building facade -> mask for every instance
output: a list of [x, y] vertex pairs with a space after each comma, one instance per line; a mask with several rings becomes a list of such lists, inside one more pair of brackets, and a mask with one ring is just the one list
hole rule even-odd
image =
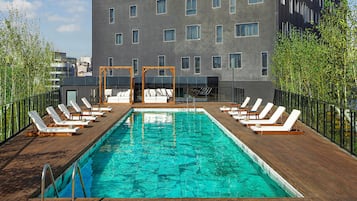
[[[317, 23], [322, 5], [322, 0], [92, 0], [93, 16], [92, 50], [93, 58], [93, 76], [98, 76], [99, 66], [109, 66], [113, 65], [126, 66], [132, 66], [137, 77], [141, 76], [141, 66], [176, 66], [176, 77], [212, 77], [219, 81], [217, 88], [226, 89], [227, 94], [233, 92], [229, 88], [241, 87], [251, 89], [252, 93], [270, 93], [273, 88], [271, 82], [272, 78], [270, 70], [271, 56], [274, 50], [274, 42], [278, 31], [289, 31], [294, 25], [303, 29]], [[166, 76], [167, 72], [158, 70], [154, 72], [150, 72], [152, 76]], [[114, 71], [108, 75], [116, 76]]]
[[52, 83], [51, 88], [56, 89], [60, 88], [63, 78], [71, 77], [75, 76], [76, 66], [76, 59], [67, 57], [66, 53], [62, 52], [54, 52], [54, 58], [52, 64], [51, 62], [51, 67], [52, 69], [50, 73], [51, 77], [50, 80]]

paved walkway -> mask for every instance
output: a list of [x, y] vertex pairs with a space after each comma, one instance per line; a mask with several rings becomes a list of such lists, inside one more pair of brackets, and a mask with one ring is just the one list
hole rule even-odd
[[[305, 198], [265, 199], [218, 199], [222, 200], [240, 200], [275, 201], [286, 200], [349, 201], [357, 200], [357, 160], [353, 157], [299, 122], [295, 125], [305, 132], [305, 135], [289, 136], [268, 136], [256, 135], [252, 131], [233, 120], [228, 114], [220, 112], [218, 108], [224, 103], [197, 103], [197, 106], [205, 109], [243, 142], [247, 145], [299, 191], [303, 194]], [[49, 163], [57, 176], [67, 168], [74, 161], [107, 130], [119, 119], [130, 110], [130, 105], [113, 105], [113, 112], [108, 114], [104, 117], [99, 118], [99, 121], [91, 124], [92, 126], [80, 130], [80, 135], [69, 137], [26, 137], [25, 133], [29, 131], [31, 126], [21, 134], [0, 147], [0, 192], [1, 200], [40, 200], [32, 197], [39, 194], [41, 172], [44, 164]], [[134, 107], [165, 107], [168, 105], [147, 105], [135, 104]], [[126, 200], [124, 199], [75, 199], [78, 200]], [[204, 200], [202, 199], [166, 199], [170, 200]], [[170, 107], [185, 107], [185, 105], [170, 105]], [[71, 199], [57, 199], [66, 201]]]

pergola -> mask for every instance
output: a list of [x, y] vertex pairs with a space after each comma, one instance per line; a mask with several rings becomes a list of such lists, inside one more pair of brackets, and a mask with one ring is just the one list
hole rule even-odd
[[169, 70], [171, 72], [172, 80], [172, 88], [173, 90], [172, 95], [173, 100], [169, 103], [175, 104], [175, 90], [176, 86], [175, 77], [175, 66], [143, 66], [142, 71], [142, 103], [144, 103], [144, 99], [145, 81], [145, 75], [147, 71], [152, 70]]
[[[107, 70], [116, 70], [114, 69], [121, 70], [128, 70], [130, 75], [130, 104], [132, 104], [134, 102], [133, 97], [133, 91], [134, 85], [133, 80], [134, 76], [133, 75], [133, 71], [132, 66], [100, 66], [99, 71], [99, 99], [100, 99], [99, 103], [103, 103], [103, 90], [105, 91], [107, 84]], [[102, 79], [104, 76], [104, 83]], [[103, 85], [103, 83], [104, 84], [104, 88]]]

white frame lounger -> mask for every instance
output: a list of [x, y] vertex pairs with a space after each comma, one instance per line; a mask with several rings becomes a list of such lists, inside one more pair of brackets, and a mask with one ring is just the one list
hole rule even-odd
[[245, 125], [253, 125], [258, 124], [262, 125], [269, 124], [275, 124], [280, 117], [281, 117], [284, 112], [286, 108], [282, 106], [279, 106], [269, 119], [253, 120], [239, 120], [239, 122]]
[[250, 128], [255, 132], [259, 134], [303, 134], [303, 132], [292, 128], [298, 119], [301, 112], [301, 111], [294, 109], [290, 114], [283, 125], [262, 126], [251, 126]]
[[247, 120], [256, 119], [264, 119], [269, 112], [272, 108], [274, 105], [274, 104], [269, 102], [269, 103], [266, 104], [266, 105], [263, 109], [259, 114], [254, 114], [250, 113], [250, 112], [245, 115], [234, 115], [231, 117], [237, 120], [249, 119]]
[[82, 128], [85, 126], [88, 126], [90, 121], [71, 120], [62, 120], [55, 110], [52, 106], [50, 106], [46, 108], [46, 110], [49, 115], [53, 120], [56, 125], [61, 126], [78, 126]]
[[81, 115], [77, 116], [76, 115], [72, 115], [65, 105], [63, 104], [59, 104], [58, 107], [62, 113], [66, 116], [67, 119], [74, 120], [81, 120], [96, 121], [97, 117], [93, 116], [85, 116]]
[[90, 111], [82, 111], [80, 107], [77, 103], [72, 100], [71, 99], [70, 103], [73, 107], [75, 111], [82, 114], [83, 115], [91, 115], [98, 116], [102, 116], [106, 113], [102, 112], [100, 112], [96, 111], [98, 112], [92, 111], [94, 112]]
[[82, 97], [81, 99], [85, 106], [92, 111], [106, 111], [111, 112], [112, 110], [112, 108], [110, 106], [106, 107], [93, 107], [90, 103], [86, 98], [87, 97]]
[[238, 110], [240, 108], [245, 108], [248, 104], [250, 100], [250, 97], [246, 97], [242, 104], [238, 104], [238, 106], [230, 107], [225, 106], [221, 107], [220, 106], [220, 111], [225, 112], [227, 112], [233, 110]]
[[47, 127], [46, 125], [42, 119], [36, 111], [29, 111], [28, 114], [36, 126], [38, 130], [38, 134], [42, 136], [71, 136], [77, 132], [79, 128], [79, 127], [72, 128], [66, 127]]
[[260, 98], [258, 98], [251, 109], [250, 110], [247, 108], [243, 108], [236, 110], [229, 111], [228, 114], [233, 115], [245, 115], [249, 112], [257, 112], [257, 111], [259, 108], [262, 102], [262, 99]]

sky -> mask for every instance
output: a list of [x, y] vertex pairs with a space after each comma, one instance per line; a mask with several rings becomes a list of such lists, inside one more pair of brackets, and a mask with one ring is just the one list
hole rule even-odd
[[45, 41], [50, 42], [53, 46], [55, 51], [58, 51], [67, 53], [67, 57], [73, 57], [78, 58], [82, 56], [92, 56], [92, 0], [0, 0], [0, 11], [2, 16], [7, 12], [9, 8], [15, 8], [23, 14], [24, 14], [27, 19], [39, 25], [41, 37], [43, 37]]

